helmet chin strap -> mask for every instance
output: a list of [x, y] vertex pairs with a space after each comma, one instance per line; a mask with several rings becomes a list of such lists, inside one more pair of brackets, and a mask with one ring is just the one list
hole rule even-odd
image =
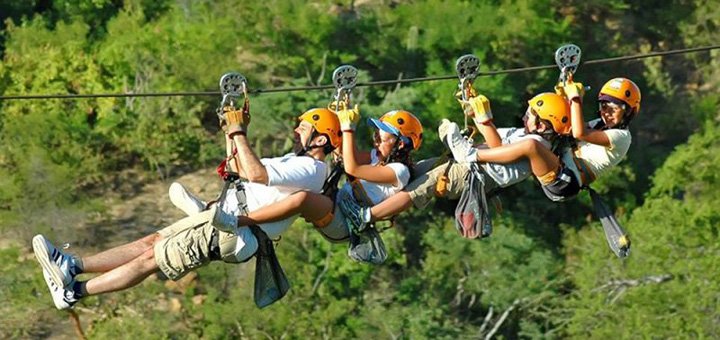
[[[526, 134], [536, 134], [549, 141], [552, 141], [556, 135], [552, 129], [546, 129], [546, 130], [542, 132], [538, 132], [537, 129], [531, 133], [528, 127], [527, 122], [529, 118], [527, 112], [522, 118], [525, 131]], [[542, 124], [547, 126], [548, 125], [545, 123]]]
[[313, 127], [313, 131], [310, 137], [303, 146], [302, 149], [296, 152], [295, 153], [296, 156], [303, 156], [307, 155], [309, 151], [319, 148], [323, 148], [325, 146], [317, 145], [310, 145], [312, 144], [312, 140], [318, 135], [319, 135], [317, 132]]

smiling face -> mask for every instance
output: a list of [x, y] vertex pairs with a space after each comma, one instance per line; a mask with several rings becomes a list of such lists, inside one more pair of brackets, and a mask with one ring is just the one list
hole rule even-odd
[[607, 101], [599, 101], [599, 107], [600, 115], [605, 124], [608, 128], [612, 128], [622, 123], [624, 118], [625, 112], [624, 105], [619, 105], [615, 103]]

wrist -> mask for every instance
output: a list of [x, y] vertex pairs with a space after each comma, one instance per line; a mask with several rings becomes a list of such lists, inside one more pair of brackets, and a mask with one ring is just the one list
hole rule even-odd
[[241, 136], [245, 137], [246, 135], [246, 131], [239, 130], [237, 131], [229, 131], [227, 135], [230, 139], [234, 139], [237, 136]]

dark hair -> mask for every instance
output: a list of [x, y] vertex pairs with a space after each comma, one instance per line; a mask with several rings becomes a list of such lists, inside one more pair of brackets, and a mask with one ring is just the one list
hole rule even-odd
[[311, 135], [311, 140], [318, 136], [323, 136], [326, 138], [326, 142], [324, 146], [321, 148], [323, 148], [323, 152], [327, 155], [331, 153], [336, 148], [332, 145], [330, 137], [325, 133], [320, 133], [315, 130], [314, 129], [312, 136]]
[[398, 138], [394, 145], [390, 154], [388, 158], [384, 164], [396, 162], [403, 164], [407, 166], [409, 170], [411, 179], [414, 178], [414, 167], [415, 165], [411, 157], [411, 153], [413, 149], [412, 142], [406, 143], [404, 147], [400, 147], [400, 138]]

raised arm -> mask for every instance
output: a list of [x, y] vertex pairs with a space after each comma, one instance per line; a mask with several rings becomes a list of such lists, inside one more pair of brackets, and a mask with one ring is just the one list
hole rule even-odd
[[228, 124], [227, 132], [230, 143], [226, 148], [231, 151], [233, 143], [238, 152], [232, 163], [235, 167], [239, 166], [238, 173], [251, 182], [264, 184], [268, 184], [268, 174], [266, 169], [249, 145], [246, 134], [248, 125], [250, 121], [249, 115], [245, 115], [242, 111], [227, 112], [226, 117]]
[[607, 147], [611, 146], [610, 140], [604, 131], [591, 129], [587, 126], [584, 120], [582, 109], [582, 95], [583, 91], [581, 83], [575, 83], [570, 81], [562, 88], [571, 103], [571, 121], [573, 137], [578, 140]]
[[502, 145], [502, 141], [493, 122], [493, 117], [489, 100], [484, 95], [478, 95], [471, 98], [466, 102], [460, 101], [464, 112], [467, 116], [472, 118], [475, 125], [484, 138], [485, 140], [485, 144], [490, 148], [498, 147]]
[[374, 166], [369, 164], [371, 158], [369, 152], [358, 152], [356, 148], [354, 134], [356, 125], [360, 118], [357, 106], [355, 109], [343, 110], [339, 111], [338, 115], [343, 133], [342, 153], [344, 169], [347, 174], [358, 178], [373, 182], [397, 185], [398, 180], [394, 171], [390, 168], [383, 166]]
[[244, 178], [251, 182], [264, 184], [268, 184], [268, 174], [266, 169], [248, 143], [247, 136], [243, 134], [234, 134], [233, 139], [238, 151], [237, 158], [239, 161], [241, 169], [243, 170]]

